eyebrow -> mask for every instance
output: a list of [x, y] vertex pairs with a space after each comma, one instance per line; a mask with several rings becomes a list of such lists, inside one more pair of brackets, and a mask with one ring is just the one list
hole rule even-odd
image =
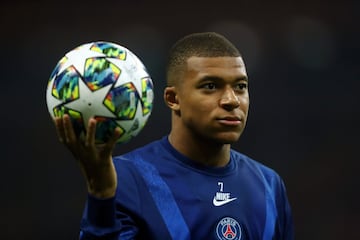
[[[210, 81], [216, 82], [223, 81], [223, 78], [221, 77], [210, 75], [206, 76], [205, 76], [201, 78], [199, 82], [203, 82]], [[234, 83], [235, 82], [245, 81], [248, 82], [248, 77], [244, 75], [245, 76], [238, 77], [234, 79]]]

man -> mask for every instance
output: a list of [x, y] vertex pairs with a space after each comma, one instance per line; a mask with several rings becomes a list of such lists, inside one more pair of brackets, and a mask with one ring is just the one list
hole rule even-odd
[[178, 41], [171, 50], [167, 70], [167, 86], [164, 91], [164, 101], [171, 110], [172, 127], [168, 136], [126, 154], [112, 158], [112, 151], [120, 133], [116, 129], [113, 137], [105, 145], [95, 145], [94, 140], [96, 121], [90, 118], [85, 140], [81, 141], [74, 133], [69, 116], [54, 119], [59, 138], [69, 149], [77, 160], [85, 177], [89, 193], [81, 225], [80, 239], [231, 239], [235, 240], [256, 239], [293, 239], [293, 230], [291, 212], [282, 179], [272, 170], [231, 148], [231, 144], [237, 141], [243, 132], [247, 118], [249, 105], [248, 78], [243, 60], [238, 50], [226, 38], [216, 33], [206, 32], [187, 35]]

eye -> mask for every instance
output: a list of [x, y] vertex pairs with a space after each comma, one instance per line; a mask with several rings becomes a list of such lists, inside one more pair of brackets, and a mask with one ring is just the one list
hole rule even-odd
[[209, 90], [213, 90], [216, 89], [216, 84], [211, 82], [209, 83], [207, 83], [202, 86], [204, 88]]
[[237, 90], [242, 91], [247, 89], [248, 88], [248, 84], [244, 82], [242, 82], [237, 84], [236, 83], [235, 90]]

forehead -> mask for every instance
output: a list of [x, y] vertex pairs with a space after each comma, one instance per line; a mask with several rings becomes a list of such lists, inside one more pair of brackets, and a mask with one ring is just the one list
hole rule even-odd
[[187, 61], [187, 71], [190, 75], [195, 74], [200, 77], [203, 75], [212, 75], [226, 78], [228, 77], [243, 78], [247, 78], [246, 70], [245, 65], [241, 57], [190, 57]]

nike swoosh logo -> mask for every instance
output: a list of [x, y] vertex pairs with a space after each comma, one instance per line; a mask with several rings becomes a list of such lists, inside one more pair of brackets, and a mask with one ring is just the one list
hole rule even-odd
[[224, 200], [217, 200], [214, 196], [213, 201], [213, 205], [216, 206], [221, 206], [233, 201], [237, 199], [238, 198], [232, 198]]

